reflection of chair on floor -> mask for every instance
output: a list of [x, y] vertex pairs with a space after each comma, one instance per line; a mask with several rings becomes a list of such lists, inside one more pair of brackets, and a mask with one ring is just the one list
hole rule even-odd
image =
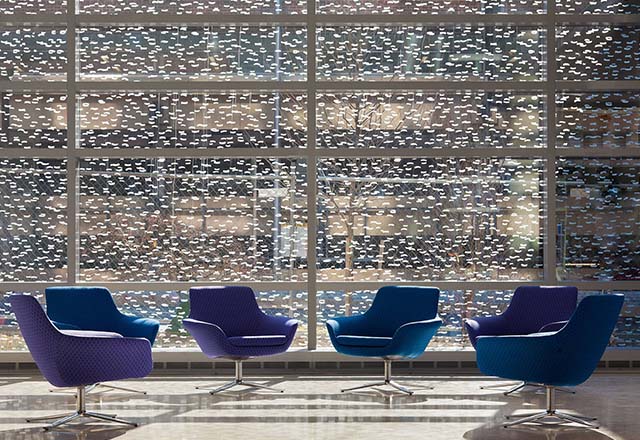
[[[50, 287], [45, 290], [47, 314], [56, 327], [61, 330], [89, 330], [116, 333], [124, 337], [139, 338], [145, 338], [153, 345], [159, 329], [159, 322], [151, 319], [122, 314], [118, 309], [109, 290], [103, 287], [92, 287], [63, 286], [59, 287]], [[147, 392], [108, 384], [96, 383], [86, 388], [86, 393], [98, 387], [115, 390], [145, 394]]]
[[[521, 286], [516, 289], [509, 305], [503, 313], [495, 316], [479, 317], [464, 320], [464, 322], [472, 347], [476, 347], [478, 337], [483, 336], [519, 335], [558, 330], [564, 326], [575, 310], [577, 302], [577, 288], [568, 286], [564, 287]], [[502, 394], [507, 395], [529, 386], [541, 388], [541, 384], [519, 382]], [[482, 389], [506, 387], [507, 383], [480, 387]], [[558, 391], [575, 393], [571, 390], [557, 388]]]
[[109, 415], [86, 410], [86, 387], [101, 382], [146, 377], [151, 371], [153, 365], [149, 340], [142, 338], [125, 338], [118, 334], [105, 332], [69, 330], [59, 330], [51, 322], [40, 305], [34, 297], [23, 295], [12, 295], [10, 302], [21, 332], [37, 366], [45, 378], [53, 385], [59, 387], [73, 387], [77, 388], [76, 401], [76, 410], [69, 414], [60, 414], [29, 419], [28, 422], [51, 420], [58, 419], [44, 429], [55, 428], [79, 418], [85, 417], [137, 426], [136, 423], [119, 419], [114, 415]]
[[606, 348], [617, 321], [624, 299], [623, 295], [595, 295], [584, 298], [567, 324], [560, 331], [518, 336], [485, 336], [477, 339], [477, 358], [479, 369], [485, 374], [533, 383], [544, 384], [546, 391], [546, 410], [525, 416], [504, 425], [505, 427], [530, 422], [543, 423], [546, 418], [555, 418], [563, 422], [573, 422], [592, 427], [598, 427], [593, 422], [594, 418], [580, 416], [557, 411], [555, 401], [555, 389], [560, 386], [573, 386], [581, 384], [591, 376]]
[[391, 379], [391, 364], [393, 360], [414, 358], [422, 354], [443, 321], [437, 315], [439, 296], [439, 289], [424, 287], [385, 286], [378, 291], [370, 308], [363, 314], [355, 316], [333, 318], [326, 322], [329, 334], [336, 351], [343, 354], [353, 356], [379, 357], [384, 360], [384, 379], [381, 381], [342, 390], [343, 392], [372, 387], [388, 385], [411, 396], [412, 391], [398, 384]]
[[183, 321], [184, 326], [192, 335], [205, 355], [211, 358], [223, 357], [235, 361], [235, 380], [210, 391], [211, 395], [238, 385], [284, 392], [264, 385], [245, 381], [242, 372], [242, 361], [249, 358], [276, 354], [286, 352], [293, 340], [299, 321], [286, 317], [270, 316], [262, 312], [257, 303], [254, 293], [251, 288], [240, 286], [228, 286], [224, 287], [206, 287], [190, 289], [190, 310], [189, 317]]

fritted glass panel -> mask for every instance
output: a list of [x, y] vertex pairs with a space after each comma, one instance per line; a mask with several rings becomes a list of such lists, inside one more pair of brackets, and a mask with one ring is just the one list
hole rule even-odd
[[367, 0], [317, 0], [317, 7], [319, 12], [329, 14], [452, 14], [457, 13], [480, 14], [504, 14], [537, 13], [544, 12], [546, 3], [542, 0], [490, 0], [486, 1], [472, 0], [459, 0], [455, 1], [445, 0], [426, 1], [422, 0], [379, 0], [375, 1]]
[[543, 29], [525, 26], [444, 25], [440, 26], [325, 26], [319, 28], [318, 36], [317, 75], [320, 80], [522, 80], [544, 80], [545, 33]]
[[640, 80], [640, 27], [627, 25], [590, 25], [588, 26], [565, 26], [557, 28], [557, 57], [558, 79], [565, 80]]
[[[182, 325], [182, 321], [189, 313], [188, 291], [157, 291], [112, 291], [112, 295], [119, 310], [125, 314], [155, 319], [160, 322], [160, 328], [153, 348], [198, 348], [195, 341]], [[255, 294], [259, 305], [265, 313], [276, 316], [287, 316], [300, 321], [292, 347], [297, 348], [306, 347], [308, 342], [308, 332], [307, 295], [306, 291], [288, 290], [271, 291], [267, 290], [256, 290]], [[35, 296], [45, 306], [43, 291], [0, 291], [0, 351], [23, 351], [27, 349], [10, 306], [9, 295], [26, 293]]]
[[[140, 316], [151, 317], [160, 321], [161, 327], [154, 347], [161, 348], [190, 348], [197, 349], [198, 345], [183, 325], [181, 321], [189, 315], [189, 296], [187, 291], [168, 291], [166, 292], [119, 292], [116, 296], [116, 301], [127, 314]], [[306, 291], [287, 290], [271, 291], [254, 289], [255, 294], [259, 305], [264, 312], [274, 316], [286, 316], [300, 321], [294, 340], [291, 346], [293, 348], [302, 348], [308, 345], [308, 330], [307, 295]]]
[[[371, 306], [376, 294], [376, 290], [359, 290], [349, 291], [341, 290], [339, 291], [321, 291], [317, 292], [318, 314], [318, 326], [317, 331], [319, 348], [328, 348], [332, 346], [325, 324], [326, 320], [337, 317], [359, 315], [367, 311]], [[441, 291], [438, 313], [444, 322], [435, 336], [429, 344], [430, 349], [446, 348], [469, 345], [462, 334], [460, 308], [464, 306], [465, 292], [461, 291]]]
[[612, 337], [611, 345], [616, 347], [635, 348], [640, 348], [640, 313], [637, 312], [640, 310], [640, 291], [611, 291], [608, 293], [620, 294], [624, 294], [625, 298], [622, 310]]
[[55, 95], [36, 93], [5, 93], [0, 95], [0, 148], [21, 148], [26, 149], [35, 148], [39, 149], [66, 148], [67, 144], [67, 128], [66, 97], [62, 95]]
[[466, 159], [446, 158], [397, 158], [363, 159], [325, 159], [318, 162], [318, 241], [318, 278], [322, 280], [514, 280], [539, 279], [542, 275], [542, 251], [544, 215], [543, 159], [481, 158]]
[[604, 92], [582, 93], [565, 93], [556, 95], [557, 121], [556, 119], [557, 146], [569, 148], [591, 148], [595, 149], [612, 148], [635, 148], [640, 147], [640, 92]]
[[62, 160], [27, 159], [0, 159], [0, 281], [54, 281], [66, 279], [67, 256], [66, 249], [67, 242], [66, 237], [67, 230], [66, 161]]
[[[464, 324], [464, 319], [499, 315], [508, 307], [514, 290], [441, 290], [438, 314], [444, 322], [429, 345], [429, 349], [472, 348]], [[332, 346], [324, 321], [335, 317], [359, 315], [369, 309], [375, 297], [376, 290], [365, 290], [343, 291], [319, 291], [317, 296], [318, 306], [318, 348], [331, 348]], [[625, 294], [624, 304], [610, 343], [612, 347], [640, 348], [640, 317], [637, 311], [640, 306], [640, 291], [579, 291], [579, 302], [586, 296], [607, 293]]]
[[0, 0], [0, 15], [26, 14], [30, 15], [46, 13], [49, 14], [66, 14], [67, 4], [66, 0]]
[[[512, 295], [512, 291], [441, 290], [438, 314], [444, 322], [429, 345], [429, 349], [471, 347], [469, 340], [463, 325], [463, 319], [468, 318], [500, 314], [508, 305]], [[376, 290], [360, 290], [356, 291], [324, 291], [318, 292], [319, 325], [318, 330], [318, 347], [332, 347], [324, 322], [328, 319], [340, 316], [351, 316], [361, 314], [370, 308], [376, 294]]]
[[190, 27], [177, 26], [155, 27], [117, 27], [103, 28], [99, 27], [83, 28], [79, 30], [79, 49], [80, 79], [85, 80], [129, 80], [134, 81], [151, 79], [218, 80], [298, 80], [306, 77], [306, 31], [300, 27], [242, 26], [222, 26]]
[[306, 0], [192, 0], [188, 1], [176, 0], [138, 0], [134, 2], [129, 2], [125, 0], [79, 0], [79, 8], [82, 13], [111, 15], [118, 14], [238, 14], [246, 15], [297, 14], [306, 13]]
[[520, 147], [537, 148], [546, 146], [544, 99], [542, 95], [526, 95], [507, 92], [412, 92], [390, 93], [378, 92], [356, 93], [323, 93], [318, 95], [317, 122], [318, 146], [326, 148], [360, 148], [364, 149], [387, 148], [399, 149], [408, 148], [515, 148]]
[[284, 159], [88, 159], [81, 162], [79, 219], [80, 237], [80, 279], [84, 281], [165, 281], [301, 280], [306, 278], [306, 165], [303, 161]]
[[302, 94], [257, 92], [253, 93], [170, 93], [164, 92], [136, 93], [82, 94], [79, 99], [81, 137], [80, 146], [87, 148], [198, 148], [306, 148], [306, 96]]
[[62, 28], [40, 27], [25, 27], [21, 28], [9, 27], [2, 27], [0, 31], [0, 81], [64, 81], [66, 77], [66, 30]]
[[635, 14], [640, 13], [640, 1], [636, 0], [557, 0], [556, 7], [557, 13], [562, 14]]
[[564, 280], [640, 280], [640, 158], [621, 159], [601, 158], [566, 158], [557, 160], [557, 214], [557, 246], [558, 276]]

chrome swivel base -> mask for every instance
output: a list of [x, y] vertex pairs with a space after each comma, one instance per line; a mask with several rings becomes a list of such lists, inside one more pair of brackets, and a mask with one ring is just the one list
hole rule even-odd
[[[98, 383], [85, 387], [85, 391], [88, 393], [98, 388], [104, 388], [108, 390], [106, 391], [112, 390], [116, 390], [133, 393], [147, 395], [147, 392], [124, 387], [116, 386], [108, 384]], [[50, 389], [49, 392], [63, 392], [67, 389]]]
[[[506, 419], [518, 417], [518, 419], [502, 424], [505, 428], [526, 423], [554, 424], [555, 425], [566, 423], [576, 423], [595, 429], [599, 428], [598, 424], [594, 423], [597, 419], [592, 417], [588, 417], [561, 412], [556, 410], [555, 401], [555, 395], [556, 387], [550, 386], [545, 386], [546, 390], [546, 410], [540, 412], [515, 416], [505, 416]], [[556, 419], [557, 423], [551, 423], [544, 421], [547, 419]]]
[[[397, 383], [391, 379], [391, 359], [384, 359], [384, 380], [354, 387], [343, 389], [340, 391], [343, 392], [352, 391], [372, 387], [389, 386], [405, 394], [411, 395], [415, 392]], [[428, 389], [433, 389], [432, 387], [428, 387]]]
[[[501, 388], [507, 386], [513, 385], [511, 388], [503, 392], [503, 395], [507, 396], [515, 392], [522, 390], [526, 387], [542, 388], [546, 387], [541, 384], [526, 382], [518, 382], [514, 384], [510, 383], [508, 384], [496, 384], [492, 385], [480, 386], [480, 389], [486, 389]], [[568, 393], [575, 394], [575, 391], [567, 388], [557, 387], [556, 391]]]
[[86, 410], [86, 387], [77, 387], [76, 402], [76, 411], [72, 413], [51, 415], [49, 416], [37, 417], [26, 419], [28, 423], [43, 421], [55, 420], [50, 424], [42, 429], [47, 430], [59, 427], [70, 422], [80, 418], [88, 418], [111, 422], [119, 423], [132, 426], [138, 426], [138, 424], [133, 422], [120, 419], [117, 418], [116, 415], [99, 413]]
[[213, 395], [220, 392], [227, 390], [236, 386], [244, 386], [250, 388], [264, 389], [276, 392], [283, 393], [285, 390], [278, 389], [261, 384], [246, 381], [243, 379], [242, 366], [242, 360], [235, 360], [235, 379], [223, 385], [213, 389], [214, 390], [209, 390], [209, 389], [213, 386], [210, 385], [204, 386], [196, 386], [195, 389], [201, 389], [208, 390], [210, 394]]

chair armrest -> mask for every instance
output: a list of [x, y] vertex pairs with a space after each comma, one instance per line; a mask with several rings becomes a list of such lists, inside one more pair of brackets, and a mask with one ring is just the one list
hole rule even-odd
[[187, 318], [182, 321], [184, 326], [194, 338], [205, 355], [209, 357], [216, 357], [223, 356], [230, 351], [229, 345], [227, 341], [227, 336], [223, 330], [218, 326], [214, 324], [189, 318]]
[[81, 328], [75, 325], [63, 322], [57, 321], [52, 321], [52, 322], [57, 329], [62, 330], [82, 330]]
[[273, 316], [264, 314], [264, 318], [259, 327], [258, 334], [280, 334], [284, 333], [289, 341], [293, 340], [299, 324], [299, 320], [284, 316]]
[[327, 320], [326, 323], [329, 334], [335, 337], [342, 335], [358, 335], [367, 334], [370, 326], [364, 313], [360, 315], [338, 317]]
[[300, 322], [296, 319], [292, 319], [290, 318], [285, 321], [284, 325], [287, 330], [287, 341], [292, 340], [295, 336], [299, 323]]
[[153, 345], [158, 332], [160, 324], [157, 320], [153, 319], [130, 315], [120, 314], [120, 318], [114, 330], [126, 337], [130, 337], [137, 338], [141, 337], [147, 339]]
[[399, 327], [394, 334], [391, 342], [389, 348], [390, 353], [395, 356], [401, 356], [407, 358], [414, 358], [422, 354], [433, 337], [442, 324], [441, 318], [437, 317], [432, 319], [407, 323]]
[[563, 321], [558, 321], [546, 324], [538, 330], [539, 333], [546, 332], [553, 332], [558, 331], [564, 327], [564, 326], [570, 321], [567, 320]]
[[60, 333], [60, 339], [56, 344], [55, 358], [61, 377], [65, 378], [65, 383], [74, 383], [78, 386], [87, 385], [98, 382], [145, 377], [151, 372], [153, 365], [151, 347], [149, 341], [143, 338], [127, 338], [117, 337], [111, 338], [74, 336]]
[[330, 337], [334, 338], [340, 335], [340, 318], [333, 318], [335, 319], [330, 319], [325, 322], [327, 329], [329, 333]]
[[[518, 380], [541, 383], [547, 383], [567, 368], [571, 368], [565, 360], [564, 351], [556, 333], [537, 333], [528, 335], [494, 336], [482, 336], [478, 338], [476, 347], [478, 367], [482, 373], [508, 379]], [[550, 376], [549, 372], [555, 372], [554, 376]]]

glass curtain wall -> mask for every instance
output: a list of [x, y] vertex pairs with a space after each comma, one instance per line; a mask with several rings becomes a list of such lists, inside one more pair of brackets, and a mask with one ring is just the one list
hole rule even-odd
[[461, 0], [457, 1], [265, 0], [142, 0], [134, 3], [122, 0], [0, 0], [0, 350], [25, 350], [6, 298], [15, 291], [41, 296], [49, 285], [103, 285], [110, 288], [122, 310], [161, 320], [158, 348], [196, 347], [180, 323], [188, 311], [188, 287], [195, 285], [240, 284], [252, 286], [265, 310], [302, 320], [294, 347], [313, 349], [330, 347], [323, 321], [331, 316], [359, 314], [368, 308], [378, 287], [388, 284], [436, 285], [442, 291], [440, 309], [445, 323], [432, 345], [442, 349], [468, 348], [461, 321], [466, 317], [498, 313], [506, 307], [514, 288], [522, 284], [577, 285], [582, 293], [623, 292], [627, 298], [612, 346], [640, 347], [640, 4], [635, 0]]

